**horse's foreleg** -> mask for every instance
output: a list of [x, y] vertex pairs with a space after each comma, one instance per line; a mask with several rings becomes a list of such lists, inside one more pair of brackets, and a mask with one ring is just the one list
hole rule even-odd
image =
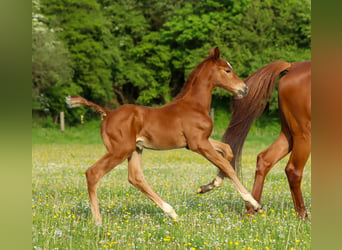
[[173, 208], [156, 194], [151, 188], [146, 181], [143, 174], [142, 169], [142, 151], [138, 149], [132, 153], [128, 160], [128, 178], [129, 182], [140, 190], [149, 198], [161, 208], [164, 212], [166, 214], [172, 218], [177, 219], [178, 217]]
[[[229, 145], [215, 140], [209, 138], [209, 141], [216, 151], [223, 157], [230, 162], [233, 158], [233, 154], [231, 149]], [[222, 186], [224, 178], [226, 177], [222, 171], [219, 171], [219, 172], [212, 182], [208, 184], [202, 186], [198, 189], [197, 193], [205, 193], [214, 189]]]
[[86, 175], [88, 190], [90, 201], [91, 209], [93, 217], [99, 225], [101, 222], [101, 218], [97, 197], [97, 189], [99, 180], [108, 172], [125, 159], [128, 157], [126, 155], [116, 156], [111, 153], [108, 152], [99, 160], [93, 165], [86, 170]]
[[200, 153], [221, 170], [220, 171], [231, 180], [239, 192], [243, 199], [247, 202], [251, 203], [255, 210], [257, 211], [261, 210], [261, 206], [252, 196], [246, 189], [239, 180], [233, 168], [228, 160], [219, 155], [212, 145], [207, 139], [205, 139], [198, 141], [193, 141], [189, 143], [189, 147], [192, 151]]

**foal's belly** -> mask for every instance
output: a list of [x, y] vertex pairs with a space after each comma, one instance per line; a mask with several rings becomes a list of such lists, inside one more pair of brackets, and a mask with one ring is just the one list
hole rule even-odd
[[157, 137], [143, 136], [138, 136], [136, 140], [136, 144], [139, 149], [145, 148], [149, 149], [158, 150], [166, 150], [186, 147], [187, 144], [185, 139], [184, 136], [172, 136], [165, 134]]
[[143, 115], [141, 115], [135, 120], [139, 121], [139, 129], [136, 130], [136, 142], [138, 147], [157, 150], [165, 150], [186, 147], [187, 143], [183, 132], [182, 123], [182, 113], [180, 113], [178, 109], [173, 106], [165, 106], [167, 107], [155, 108], [147, 108], [143, 109]]

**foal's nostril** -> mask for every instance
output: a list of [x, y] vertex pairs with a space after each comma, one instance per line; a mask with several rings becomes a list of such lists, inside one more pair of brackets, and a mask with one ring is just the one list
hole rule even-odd
[[242, 96], [243, 96], [247, 95], [248, 91], [248, 87], [246, 85], [243, 90], [238, 90], [238, 94]]

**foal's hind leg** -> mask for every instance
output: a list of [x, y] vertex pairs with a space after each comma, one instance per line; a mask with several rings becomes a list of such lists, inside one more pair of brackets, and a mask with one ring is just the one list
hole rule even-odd
[[174, 219], [177, 219], [177, 215], [172, 207], [162, 199], [159, 196], [159, 195], [154, 192], [148, 184], [145, 179], [142, 170], [142, 150], [138, 149], [132, 153], [128, 160], [128, 179], [130, 183], [139, 189], [148, 197], [154, 202], [169, 216]]
[[86, 170], [86, 174], [88, 190], [93, 218], [95, 219], [97, 223], [101, 224], [101, 217], [98, 204], [97, 195], [97, 189], [99, 180], [108, 172], [128, 157], [128, 154], [115, 154], [107, 152], [104, 156], [93, 165]]
[[[224, 158], [230, 162], [233, 158], [233, 154], [231, 149], [229, 145], [209, 138], [209, 141], [216, 151]], [[222, 171], [220, 170], [219, 172], [212, 182], [208, 184], [202, 186], [198, 189], [197, 193], [205, 193], [214, 189], [218, 187], [221, 187], [224, 179], [226, 177]]]

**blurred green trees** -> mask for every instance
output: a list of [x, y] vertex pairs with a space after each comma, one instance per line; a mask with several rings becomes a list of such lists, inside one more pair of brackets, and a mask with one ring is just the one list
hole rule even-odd
[[[207, 56], [210, 48], [219, 46], [223, 57], [230, 62], [238, 75], [243, 79], [263, 66], [275, 60], [296, 61], [310, 60], [311, 51], [311, 3], [307, 0], [243, 0], [239, 1], [227, 0], [171, 0], [160, 1], [152, 0], [34, 0], [32, 16], [32, 97], [33, 109], [42, 111], [55, 118], [59, 111], [67, 111], [64, 102], [65, 95], [81, 95], [101, 105], [112, 108], [120, 104], [131, 103], [146, 105], [160, 105], [170, 101], [180, 91], [187, 76], [199, 62]], [[225, 91], [215, 90], [215, 96], [228, 95]], [[80, 112], [87, 112], [81, 108], [78, 112], [71, 112], [75, 116]], [[276, 103], [270, 106], [270, 110], [278, 108]]]

